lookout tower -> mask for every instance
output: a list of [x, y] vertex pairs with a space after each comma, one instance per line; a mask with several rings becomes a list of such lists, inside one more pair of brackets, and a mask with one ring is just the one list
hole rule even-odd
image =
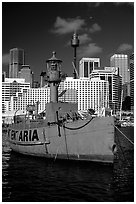
[[62, 60], [56, 58], [56, 54], [55, 50], [52, 54], [52, 57], [50, 59], [46, 60], [47, 66], [47, 80], [50, 86], [50, 101], [53, 102], [58, 102], [58, 88], [59, 84], [61, 81], [61, 66]]
[[75, 71], [76, 67], [76, 50], [78, 46], [79, 48], [79, 43], [78, 34], [75, 32], [72, 37], [71, 44], [71, 45], [74, 49], [74, 65], [75, 67], [73, 71], [73, 75], [74, 79], [78, 78], [76, 76], [76, 69]]

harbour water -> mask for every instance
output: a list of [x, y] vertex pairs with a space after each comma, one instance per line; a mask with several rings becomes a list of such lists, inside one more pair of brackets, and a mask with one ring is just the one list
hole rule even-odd
[[[5, 134], [3, 134], [2, 163], [2, 201], [5, 202], [83, 202], [130, 202], [134, 201], [134, 146], [122, 135], [116, 130], [116, 141], [118, 145], [118, 148], [113, 166], [111, 165], [103, 165], [94, 163], [82, 162], [72, 162], [48, 160], [48, 159], [25, 156], [12, 152], [7, 142]], [[134, 141], [134, 127], [127, 127], [125, 128], [121, 128], [121, 130], [130, 140]]]

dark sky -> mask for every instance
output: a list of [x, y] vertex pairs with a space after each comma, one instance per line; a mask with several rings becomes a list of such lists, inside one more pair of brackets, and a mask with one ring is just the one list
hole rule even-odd
[[70, 45], [71, 36], [75, 30], [79, 34], [80, 44], [77, 54], [79, 60], [83, 57], [100, 57], [101, 61], [101, 66], [110, 66], [110, 56], [115, 53], [131, 54], [133, 52], [134, 34], [134, 8], [133, 3], [128, 2], [121, 3], [103, 2], [99, 3], [97, 2], [93, 3], [85, 2], [67, 2], [63, 3], [59, 2], [43, 2], [39, 3], [33, 2], [28, 3], [24, 2], [2, 2], [2, 48], [3, 70], [8, 71], [9, 49], [16, 47], [24, 49], [26, 54], [26, 64], [29, 64], [34, 74], [35, 80], [39, 80], [41, 71], [46, 69], [46, 60], [51, 57], [52, 51], [56, 50], [57, 55], [55, 56], [63, 61], [62, 70], [70, 76], [72, 76], [73, 49]]

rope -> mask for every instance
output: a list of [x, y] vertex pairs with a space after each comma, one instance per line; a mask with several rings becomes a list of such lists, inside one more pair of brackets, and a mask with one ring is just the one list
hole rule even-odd
[[58, 154], [58, 152], [59, 148], [58, 146], [56, 153], [55, 158], [54, 156], [54, 160], [55, 162]]
[[93, 118], [91, 118], [88, 122], [83, 125], [79, 127], [74, 128], [68, 127], [64, 125], [62, 126], [65, 128], [71, 130], [77, 130], [82, 128], [89, 124]]
[[130, 143], [134, 145], [134, 143], [123, 133], [114, 125], [115, 128], [127, 139]]
[[46, 140], [45, 131], [45, 129], [43, 129], [43, 134], [45, 147], [46, 152], [48, 155], [48, 149], [46, 143], [45, 145]]
[[63, 126], [64, 133], [65, 139], [66, 150], [68, 161], [69, 159], [68, 148], [67, 144], [67, 140], [66, 136], [65, 127]]

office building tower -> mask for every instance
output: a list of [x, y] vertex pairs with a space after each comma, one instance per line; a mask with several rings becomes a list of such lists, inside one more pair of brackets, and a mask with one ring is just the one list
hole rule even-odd
[[19, 72], [19, 78], [24, 78], [25, 80], [25, 82], [30, 83], [30, 87], [32, 87], [32, 72], [29, 65], [22, 65], [22, 67], [20, 71]]
[[42, 87], [46, 85], [47, 83], [45, 80], [46, 74], [45, 70], [44, 72], [43, 70], [40, 75], [40, 87]]
[[131, 104], [131, 109], [133, 112], [134, 108], [134, 52], [130, 57], [130, 90]]
[[99, 66], [100, 68], [100, 59], [98, 58], [82, 58], [79, 63], [79, 78], [84, 77], [90, 78], [89, 77], [89, 76], [93, 70], [98, 69]]
[[10, 50], [10, 55], [9, 70], [9, 78], [18, 78], [18, 73], [22, 67], [23, 64], [24, 66], [25, 61], [24, 56], [25, 58], [24, 54], [24, 50], [22, 49], [16, 48], [14, 48]]
[[130, 83], [128, 82], [127, 82], [122, 85], [123, 95], [123, 99], [122, 97], [123, 101], [124, 101], [127, 96], [130, 96]]
[[130, 81], [129, 73], [128, 60], [128, 56], [124, 54], [113, 54], [115, 55], [111, 56], [110, 61], [110, 66], [113, 67], [119, 67], [119, 75], [123, 76], [122, 77], [122, 84], [126, 84], [125, 83]]
[[4, 82], [6, 77], [6, 72], [4, 70], [2, 73], [2, 82]]
[[104, 80], [109, 82], [109, 104], [110, 108], [111, 108], [115, 111], [119, 109], [120, 108], [121, 98], [122, 81], [122, 77], [120, 75], [119, 77], [119, 72], [117, 67], [104, 67], [104, 69], [102, 70], [94, 70], [90, 75], [90, 79], [94, 78], [98, 78], [102, 80]]

